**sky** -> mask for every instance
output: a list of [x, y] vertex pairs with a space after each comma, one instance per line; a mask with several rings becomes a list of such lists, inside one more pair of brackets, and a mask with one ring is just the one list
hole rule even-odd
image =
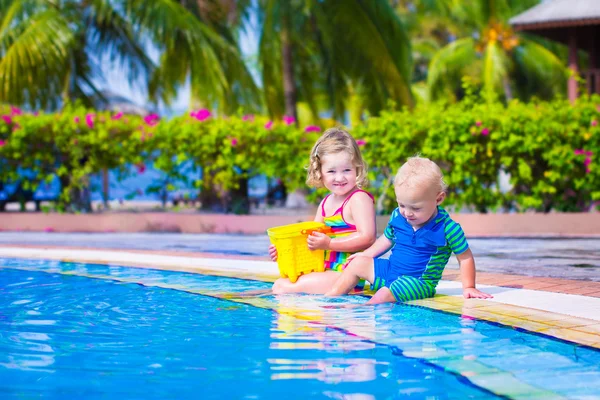
[[[107, 59], [102, 62], [104, 78], [100, 77], [94, 80], [98, 88], [109, 91], [129, 99], [134, 103], [143, 107], [148, 104], [146, 90], [140, 84], [136, 84], [128, 80], [126, 71], [120, 66]], [[158, 114], [168, 116], [179, 115], [183, 113], [188, 109], [190, 96], [190, 86], [188, 81], [185, 86], [180, 89], [177, 98], [173, 100], [171, 105], [167, 106], [161, 102], [158, 104]], [[240, 45], [243, 57], [254, 57], [258, 52], [258, 48], [259, 34], [256, 20], [251, 17], [248, 29], [241, 34]], [[157, 63], [160, 55], [159, 50], [153, 45], [149, 43], [146, 47], [147, 53], [154, 63]], [[257, 78], [257, 71], [253, 71], [253, 75]]]

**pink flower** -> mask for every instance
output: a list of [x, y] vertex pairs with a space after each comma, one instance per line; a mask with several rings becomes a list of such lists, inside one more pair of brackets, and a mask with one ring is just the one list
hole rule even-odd
[[136, 167], [139, 174], [141, 174], [145, 172], [146, 168], [145, 164], [141, 163], [139, 164], [137, 164]]
[[268, 130], [272, 129], [273, 125], [273, 121], [268, 121], [264, 126], [264, 128]]
[[594, 127], [598, 125], [598, 121], [596, 120], [592, 120], [591, 122], [591, 126]]
[[593, 152], [591, 151], [584, 151], [584, 154], [590, 157], [593, 156]]
[[242, 117], [242, 121], [246, 121], [253, 122], [254, 120], [254, 115], [245, 115]]
[[44, 227], [44, 231], [50, 233], [50, 232], [54, 232], [54, 228], [50, 227], [46, 227], [45, 229]]
[[34, 116], [38, 116], [39, 114], [38, 110], [37, 112], [36, 110], [33, 114]]
[[2, 118], [3, 119], [5, 123], [10, 125], [12, 123], [12, 119], [11, 117], [7, 115], [3, 115]]
[[237, 146], [238, 142], [238, 139], [236, 138], [232, 138], [231, 140], [231, 144], [233, 147]]
[[6, 145], [6, 141], [2, 140], [0, 140], [0, 148], [5, 146]]
[[489, 130], [488, 128], [483, 128], [485, 129], [482, 129], [481, 133], [484, 137], [485, 136], [489, 135]]
[[290, 125], [295, 123], [296, 120], [295, 119], [293, 116], [289, 116], [285, 115], [287, 116], [283, 116], [283, 121], [286, 125]]
[[586, 157], [586, 158], [583, 164], [584, 164], [584, 166], [588, 167], [591, 163], [592, 160], [591, 157], [587, 156], [589, 157]]
[[11, 106], [11, 116], [21, 115], [22, 114], [22, 110], [17, 107]]
[[80, 119], [77, 115], [75, 118], [74, 116], [74, 121], [75, 123], [79, 123], [80, 121]]
[[478, 127], [480, 127], [482, 124], [482, 122], [480, 121], [476, 121], [475, 125]]
[[111, 119], [113, 120], [117, 120], [121, 118], [123, 116], [123, 112], [119, 112], [113, 116], [112, 117]]
[[317, 126], [313, 125], [310, 125], [305, 128], [305, 132], [309, 133], [310, 132], [320, 132], [321, 130], [321, 128]]
[[207, 109], [201, 109], [197, 111], [192, 111], [189, 115], [199, 121], [203, 121], [211, 117], [212, 116], [211, 112]]
[[152, 126], [156, 125], [158, 122], [160, 118], [157, 114], [150, 114], [144, 117], [144, 121], [147, 125]]
[[360, 147], [364, 146], [366, 144], [366, 140], [362, 139], [360, 139], [356, 141], [357, 145]]
[[90, 129], [93, 129], [94, 125], [94, 118], [95, 114], [89, 113], [88, 113], [85, 118], [86, 123]]

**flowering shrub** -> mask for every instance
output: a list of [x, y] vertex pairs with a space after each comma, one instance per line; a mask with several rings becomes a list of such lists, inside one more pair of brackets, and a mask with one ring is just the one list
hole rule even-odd
[[[369, 166], [373, 192], [379, 197], [379, 206], [384, 213], [396, 207], [391, 182], [398, 167], [409, 157], [418, 153], [435, 160], [443, 168], [449, 188], [447, 203], [458, 207], [469, 206], [481, 212], [502, 208], [520, 211], [531, 210], [584, 211], [600, 199], [600, 96], [580, 98], [574, 106], [563, 100], [525, 104], [515, 100], [507, 105], [486, 102], [468, 95], [463, 101], [450, 105], [440, 104], [421, 106], [412, 111], [390, 109], [351, 129]], [[289, 189], [304, 188], [309, 151], [324, 127], [316, 126], [297, 127], [292, 116], [282, 121], [272, 121], [256, 114], [217, 118], [208, 110], [195, 110], [186, 115], [168, 119], [152, 114], [144, 118], [116, 113], [102, 112], [71, 106], [56, 114], [26, 114], [16, 107], [0, 107], [0, 181], [16, 180], [22, 170], [30, 170], [34, 178], [26, 184], [33, 190], [43, 181], [58, 175], [62, 185], [61, 206], [64, 210], [74, 201], [73, 194], [87, 186], [89, 175], [108, 169], [124, 174], [144, 171], [150, 162], [170, 179], [187, 180], [179, 171], [184, 163], [194, 165], [199, 174], [188, 184], [208, 192], [216, 187], [223, 192], [244, 192], [247, 179], [259, 174], [281, 178]], [[509, 188], [500, 191], [500, 177], [503, 173], [510, 176]]]

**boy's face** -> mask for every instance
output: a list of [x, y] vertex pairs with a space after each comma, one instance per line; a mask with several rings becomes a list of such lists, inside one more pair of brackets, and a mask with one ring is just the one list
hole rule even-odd
[[438, 205], [441, 204], [445, 197], [445, 192], [437, 192], [430, 188], [410, 187], [401, 186], [395, 188], [396, 197], [400, 213], [409, 223], [413, 228], [418, 229], [424, 225], [436, 214]]

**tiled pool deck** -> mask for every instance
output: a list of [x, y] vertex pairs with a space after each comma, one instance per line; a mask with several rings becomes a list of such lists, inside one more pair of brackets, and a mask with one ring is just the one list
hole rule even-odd
[[[478, 287], [494, 295], [492, 300], [465, 299], [461, 296], [460, 271], [447, 267], [435, 298], [410, 302], [411, 305], [421, 306], [493, 322], [558, 338], [564, 340], [600, 349], [600, 282], [541, 277], [532, 277], [499, 273], [479, 272], [477, 276]], [[268, 281], [272, 281], [278, 277], [277, 265], [263, 257], [218, 255], [211, 253], [113, 249], [94, 249], [75, 247], [28, 245], [0, 245], [0, 257], [44, 259], [116, 265], [193, 272]]]

